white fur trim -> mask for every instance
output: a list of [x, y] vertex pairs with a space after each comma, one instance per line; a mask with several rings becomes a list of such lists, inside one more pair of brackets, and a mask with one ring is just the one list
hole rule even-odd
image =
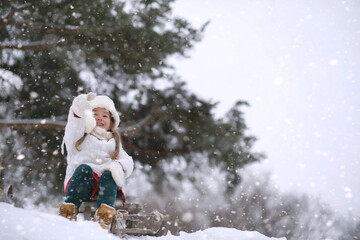
[[94, 127], [90, 134], [94, 135], [96, 137], [101, 140], [104, 140], [109, 141], [113, 136], [111, 132], [107, 131], [104, 129], [99, 127], [95, 127], [95, 129]]
[[115, 121], [114, 124], [112, 131], [118, 128], [120, 121], [119, 115], [115, 107], [114, 103], [109, 97], [100, 95], [101, 96], [96, 96], [92, 101], [91, 99], [90, 104], [92, 108], [92, 109], [97, 108], [105, 108], [110, 111], [111, 114]]

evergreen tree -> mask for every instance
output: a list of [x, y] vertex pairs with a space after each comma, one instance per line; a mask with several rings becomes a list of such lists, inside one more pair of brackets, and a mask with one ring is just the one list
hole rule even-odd
[[[141, 125], [140, 130], [128, 131], [123, 134], [122, 139], [125, 150], [144, 166], [149, 166], [150, 179], [155, 183], [164, 183], [167, 176], [161, 164], [171, 162], [176, 158], [188, 163], [196, 163], [199, 158], [208, 160], [211, 164], [221, 166], [227, 174], [229, 192], [241, 181], [237, 171], [247, 164], [262, 159], [262, 155], [251, 151], [255, 138], [244, 133], [247, 128], [240, 108], [248, 103], [240, 101], [221, 119], [216, 119], [213, 114], [216, 104], [202, 99], [187, 90], [185, 85], [168, 62], [169, 57], [175, 55], [186, 56], [187, 50], [191, 49], [195, 43], [201, 40], [207, 22], [199, 29], [195, 29], [186, 20], [172, 15], [171, 0], [134, 0], [130, 1], [98, 0], [87, 1], [73, 0], [5, 0], [0, 2], [0, 72], [1, 101], [0, 110], [0, 119], [47, 119], [66, 120], [68, 109], [74, 96], [80, 93], [92, 91], [107, 95], [113, 99], [121, 115], [121, 128], [135, 125], [150, 116], [157, 116], [152, 121]], [[62, 184], [67, 160], [58, 152], [63, 133], [62, 129], [18, 128], [14, 130], [2, 129], [1, 144], [1, 152], [6, 184], [26, 185], [39, 190], [47, 183], [43, 192], [38, 193], [38, 200], [42, 201], [49, 195], [62, 195]], [[184, 174], [176, 172], [176, 177], [183, 178]], [[196, 165], [196, 171], [201, 169], [201, 164]], [[19, 173], [18, 178], [14, 178], [14, 173]]]

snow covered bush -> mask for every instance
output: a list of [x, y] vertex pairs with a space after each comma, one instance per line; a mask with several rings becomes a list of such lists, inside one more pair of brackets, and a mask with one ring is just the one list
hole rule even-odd
[[[144, 203], [148, 210], [158, 209], [170, 215], [172, 223], [171, 229], [172, 233], [177, 234], [181, 231], [191, 232], [212, 227], [227, 227], [250, 231], [257, 231], [269, 237], [285, 237], [289, 240], [308, 239], [360, 239], [360, 218], [353, 216], [342, 216], [333, 211], [329, 206], [318, 199], [305, 195], [300, 195], [289, 193], [282, 193], [272, 186], [269, 175], [255, 175], [248, 172], [243, 174], [244, 178], [233, 194], [224, 194], [226, 179], [218, 169], [209, 167], [205, 164], [202, 172], [197, 172], [196, 184], [187, 183], [173, 180], [172, 187], [162, 188], [162, 195], [154, 194], [153, 188], [149, 185], [142, 189], [140, 184], [135, 178], [131, 183], [131, 194], [134, 200]], [[215, 178], [221, 180], [216, 182]], [[139, 181], [146, 181], [144, 178]]]

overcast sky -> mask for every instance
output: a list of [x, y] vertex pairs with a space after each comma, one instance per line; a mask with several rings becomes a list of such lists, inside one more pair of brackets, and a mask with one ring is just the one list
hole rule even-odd
[[203, 41], [197, 44], [194, 50], [189, 52], [190, 59], [173, 59], [177, 72], [188, 82], [188, 88], [205, 98], [220, 102], [216, 115], [221, 116], [239, 99], [248, 101], [251, 106], [245, 110], [247, 124], [250, 128], [249, 132], [259, 138], [254, 149], [266, 153], [268, 159], [251, 167], [257, 171], [271, 171], [274, 184], [282, 191], [306, 192], [332, 204], [337, 209], [345, 212], [351, 209], [355, 214], [360, 215], [360, 187], [359, 183], [360, 161], [360, 1], [316, 0], [257, 0], [178, 0], [174, 5], [174, 15], [185, 17], [197, 27], [208, 20], [212, 21], [206, 30]]

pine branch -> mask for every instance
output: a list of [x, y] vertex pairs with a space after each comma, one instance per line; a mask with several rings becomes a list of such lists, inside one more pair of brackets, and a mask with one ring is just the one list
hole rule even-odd
[[75, 35], [94, 36], [92, 35], [114, 34], [119, 32], [119, 29], [115, 28], [100, 27], [96, 28], [88, 28], [88, 29], [78, 26], [70, 25], [62, 26], [48, 25], [33, 23], [22, 22], [18, 21], [18, 22], [10, 24], [9, 25], [17, 27], [26, 28], [31, 29], [35, 31], [37, 30], [41, 30], [45, 31], [50, 34], [60, 34]]
[[0, 24], [0, 30], [4, 27], [6, 26], [9, 21], [14, 15], [16, 12], [20, 12], [32, 6], [27, 4], [25, 5], [24, 5], [20, 7], [11, 6], [11, 7], [8, 13], [1, 19]]
[[[34, 6], [31, 4], [25, 4], [21, 6], [15, 6], [13, 4], [10, 8], [9, 12], [0, 20], [0, 30], [8, 24], [13, 16], [14, 16], [16, 12], [21, 12]], [[45, 7], [49, 5], [50, 5], [52, 0], [48, 0], [38, 7]]]
[[25, 130], [24, 132], [17, 130], [19, 137], [20, 135], [23, 139], [24, 143], [31, 147], [31, 149], [32, 149], [36, 152], [38, 156], [41, 156], [41, 150], [39, 150], [39, 146], [41, 146], [40, 144], [36, 143], [34, 143], [35, 139], [29, 139], [28, 133], [27, 135]]

